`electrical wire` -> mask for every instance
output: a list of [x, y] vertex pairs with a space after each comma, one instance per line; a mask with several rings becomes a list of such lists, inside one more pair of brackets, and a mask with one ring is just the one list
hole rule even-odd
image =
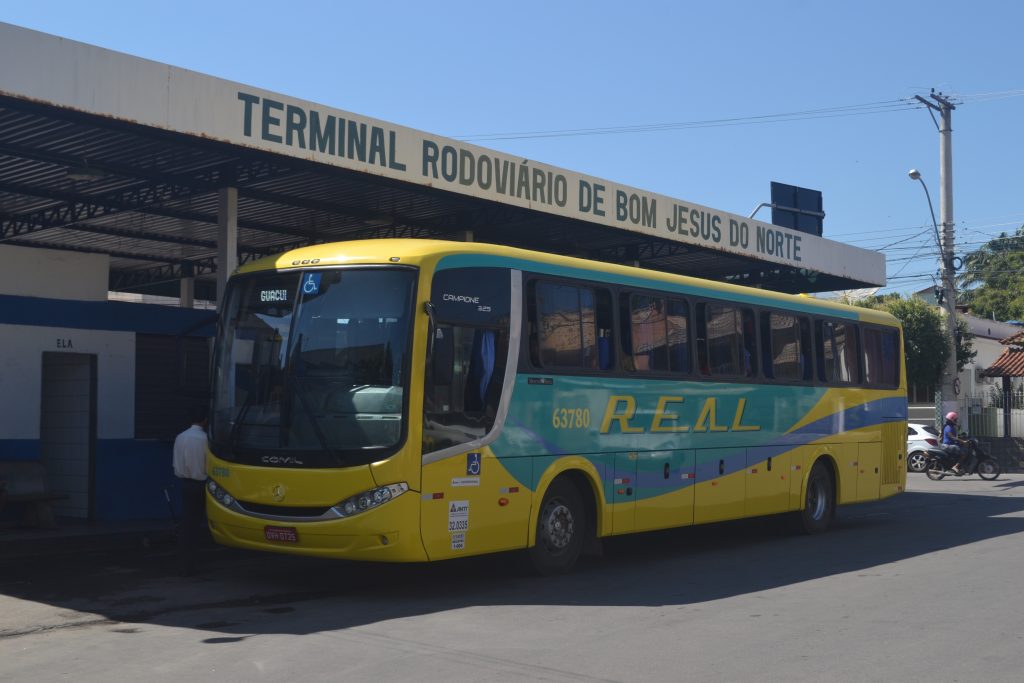
[[970, 100], [978, 102], [986, 101], [990, 101], [1024, 96], [1024, 90], [1010, 90], [987, 93], [965, 94], [955, 96], [962, 101], [966, 101]]
[[893, 100], [772, 114], [704, 120], [587, 128], [488, 133], [450, 136], [463, 141], [477, 141], [564, 137], [651, 132], [770, 123], [865, 115], [920, 109], [924, 106], [912, 99]]
[[[463, 141], [478, 140], [497, 140], [620, 134], [674, 130], [769, 123], [874, 114], [921, 109], [925, 106], [913, 97], [803, 110], [791, 112], [691, 121], [583, 128], [468, 134], [450, 136]], [[1017, 89], [984, 93], [962, 94], [952, 96], [961, 101], [982, 102], [1024, 96], [1024, 90]]]

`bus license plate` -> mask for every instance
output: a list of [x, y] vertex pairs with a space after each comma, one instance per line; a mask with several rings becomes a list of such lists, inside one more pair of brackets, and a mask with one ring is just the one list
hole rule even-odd
[[293, 527], [269, 526], [265, 526], [264, 530], [266, 540], [277, 542], [298, 543], [298, 539], [297, 530]]

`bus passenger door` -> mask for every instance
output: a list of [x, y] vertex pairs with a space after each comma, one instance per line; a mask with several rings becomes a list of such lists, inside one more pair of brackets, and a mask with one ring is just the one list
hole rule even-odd
[[858, 443], [857, 493], [857, 501], [877, 500], [879, 496], [880, 484], [881, 450], [881, 442]]
[[637, 460], [638, 455], [635, 451], [624, 453], [615, 453], [613, 470], [611, 499], [613, 515], [612, 534], [621, 534], [630, 532], [635, 529]]
[[712, 522], [739, 518], [744, 515], [746, 448], [721, 448], [719, 449], [697, 449], [696, 454], [696, 485], [694, 511], [694, 523]]
[[431, 560], [525, 547], [532, 499], [529, 491], [518, 482], [487, 447], [428, 464], [423, 467], [421, 514], [421, 535], [426, 552]]
[[745, 512], [746, 516], [768, 515], [790, 510], [791, 453], [787, 452], [779, 453], [780, 448], [766, 447], [755, 447], [746, 449], [746, 497]]
[[637, 457], [636, 518], [635, 531], [641, 531], [690, 525], [693, 521], [695, 462], [694, 451], [690, 450], [640, 452]]

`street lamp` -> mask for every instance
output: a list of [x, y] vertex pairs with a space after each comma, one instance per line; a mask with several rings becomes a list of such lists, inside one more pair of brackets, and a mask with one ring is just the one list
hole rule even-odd
[[[943, 373], [941, 392], [942, 406], [936, 406], [939, 419], [950, 408], [956, 407], [955, 398], [958, 393], [957, 380], [956, 304], [952, 253], [947, 253], [946, 242], [941, 238], [929, 192], [920, 172], [916, 169], [911, 169], [908, 173], [909, 179], [919, 181], [926, 194], [940, 256], [942, 288], [946, 312], [948, 357]], [[942, 422], [937, 418], [937, 425]]]
[[927, 199], [932, 219], [937, 248], [939, 249], [940, 255], [944, 258], [942, 244], [932, 203], [928, 189], [920, 173], [917, 169], [911, 169], [908, 173], [909, 178], [913, 180], [918, 180], [923, 188]]

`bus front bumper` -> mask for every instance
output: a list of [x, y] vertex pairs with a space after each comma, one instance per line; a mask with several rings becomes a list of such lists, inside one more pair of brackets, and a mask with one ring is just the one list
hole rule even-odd
[[293, 522], [265, 519], [240, 513], [223, 507], [207, 493], [207, 510], [211, 534], [217, 543], [232, 547], [280, 553], [364, 561], [393, 562], [416, 562], [428, 560], [419, 534], [419, 493], [409, 491], [380, 507], [348, 518], [311, 522]]

